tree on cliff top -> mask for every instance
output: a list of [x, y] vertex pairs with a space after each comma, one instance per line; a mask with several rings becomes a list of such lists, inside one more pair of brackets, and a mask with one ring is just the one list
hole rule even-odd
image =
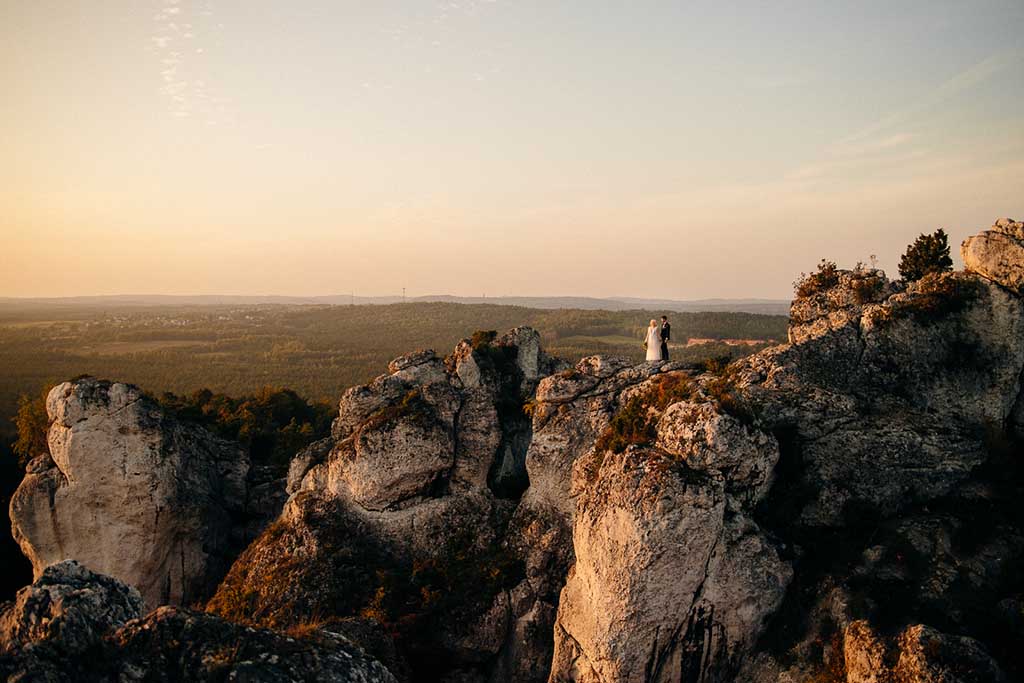
[[18, 404], [18, 411], [13, 420], [16, 427], [18, 436], [12, 447], [20, 465], [24, 467], [31, 459], [40, 454], [49, 453], [47, 434], [49, 423], [45, 400], [51, 386], [45, 386], [40, 395], [34, 397], [24, 394], [19, 397]]
[[922, 234], [907, 249], [900, 261], [899, 270], [901, 277], [908, 281], [916, 281], [929, 274], [951, 271], [953, 263], [951, 259], [947, 233], [941, 228], [930, 235]]

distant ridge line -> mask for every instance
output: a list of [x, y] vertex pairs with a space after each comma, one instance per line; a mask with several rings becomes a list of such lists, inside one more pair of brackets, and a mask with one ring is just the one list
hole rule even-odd
[[613, 297], [605, 298], [566, 296], [538, 297], [497, 296], [493, 297], [463, 297], [451, 295], [431, 295], [410, 297], [333, 295], [304, 297], [271, 295], [96, 295], [69, 297], [34, 297], [28, 298], [0, 297], [0, 305], [11, 306], [40, 305], [85, 305], [118, 307], [143, 306], [246, 305], [382, 305], [402, 303], [440, 303], [501, 305], [540, 309], [625, 310], [662, 310], [668, 312], [741, 312], [780, 315], [788, 314], [789, 300], [752, 298], [738, 299], [715, 298], [692, 300], [653, 299], [633, 297]]

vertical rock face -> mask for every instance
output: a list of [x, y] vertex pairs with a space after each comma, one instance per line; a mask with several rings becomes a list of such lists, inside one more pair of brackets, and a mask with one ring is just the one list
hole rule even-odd
[[149, 605], [192, 603], [208, 595], [232, 559], [232, 525], [245, 509], [248, 459], [239, 447], [216, 438], [200, 428], [174, 421], [134, 386], [86, 379], [55, 386], [47, 398], [47, 409], [52, 422], [48, 435], [51, 457], [36, 458], [12, 499], [10, 512], [15, 536], [39, 578], [49, 564], [72, 558], [94, 570], [107, 573], [137, 588]]
[[[627, 390], [622, 400], [645, 408], [655, 426], [646, 443], [630, 446], [620, 453], [595, 447], [574, 464], [572, 488], [576, 501], [572, 532], [575, 560], [559, 602], [551, 680], [591, 682], [620, 681], [729, 681], [761, 632], [767, 619], [780, 605], [792, 574], [789, 565], [752, 518], [752, 510], [765, 496], [779, 452], [775, 439], [718, 410], [701, 384], [670, 372]], [[656, 401], [673, 374], [682, 389], [677, 399], [659, 408]]]
[[312, 613], [331, 619], [368, 615], [388, 625], [420, 680], [482, 681], [499, 674], [503, 680], [544, 680], [550, 660], [550, 647], [537, 653], [537, 633], [549, 643], [553, 608], [545, 612], [522, 581], [522, 562], [507, 540], [510, 519], [524, 489], [529, 485], [526, 453], [532, 423], [523, 410], [541, 376], [551, 373], [555, 363], [540, 351], [538, 333], [522, 327], [500, 337], [463, 342], [443, 361], [432, 352], [415, 352], [390, 363], [388, 374], [343, 394], [330, 441], [315, 444], [295, 458], [288, 478], [292, 496], [279, 520], [242, 554], [209, 604], [215, 613], [248, 623], [279, 627], [300, 623]]

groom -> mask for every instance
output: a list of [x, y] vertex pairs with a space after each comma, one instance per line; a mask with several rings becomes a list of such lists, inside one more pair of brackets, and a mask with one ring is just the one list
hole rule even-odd
[[666, 316], [664, 314], [661, 318], [660, 336], [661, 340], [661, 358], [663, 362], [669, 360], [668, 343], [671, 333], [671, 326]]

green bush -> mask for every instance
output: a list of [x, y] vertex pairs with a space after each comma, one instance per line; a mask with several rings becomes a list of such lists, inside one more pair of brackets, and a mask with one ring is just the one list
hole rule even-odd
[[863, 264], [858, 264], [854, 270], [850, 285], [853, 291], [856, 302], [861, 305], [873, 302], [877, 300], [884, 289], [885, 279], [874, 270], [868, 270], [863, 267]]
[[492, 344], [497, 337], [497, 330], [477, 330], [472, 335], [470, 342], [470, 344], [474, 350], [479, 350]]
[[977, 281], [958, 277], [949, 273], [928, 273], [917, 284], [916, 289], [901, 300], [891, 302], [877, 311], [874, 316], [879, 322], [886, 323], [909, 318], [923, 324], [933, 323], [964, 309], [981, 295], [981, 290]]
[[166, 411], [177, 418], [197, 423], [220, 437], [240, 443], [248, 449], [251, 460], [256, 464], [285, 467], [294, 454], [311, 443], [327, 436], [334, 413], [333, 407], [326, 403], [310, 403], [290, 389], [265, 387], [253, 395], [235, 398], [203, 389], [182, 397], [167, 391], [158, 400]]
[[953, 264], [951, 260], [947, 234], [940, 228], [930, 235], [922, 234], [909, 246], [900, 261], [899, 270], [901, 277], [908, 281], [918, 281], [927, 275], [951, 271]]
[[835, 262], [822, 259], [818, 265], [817, 271], [810, 274], [802, 274], [800, 279], [795, 284], [796, 295], [801, 298], [811, 296], [816, 293], [828, 290], [838, 284], [839, 280], [838, 270]]
[[12, 445], [12, 449], [18, 460], [19, 465], [23, 468], [35, 456], [49, 453], [47, 437], [49, 422], [45, 401], [51, 387], [46, 385], [41, 392], [34, 397], [23, 393], [18, 400], [18, 411], [13, 419], [17, 432], [17, 439]]

